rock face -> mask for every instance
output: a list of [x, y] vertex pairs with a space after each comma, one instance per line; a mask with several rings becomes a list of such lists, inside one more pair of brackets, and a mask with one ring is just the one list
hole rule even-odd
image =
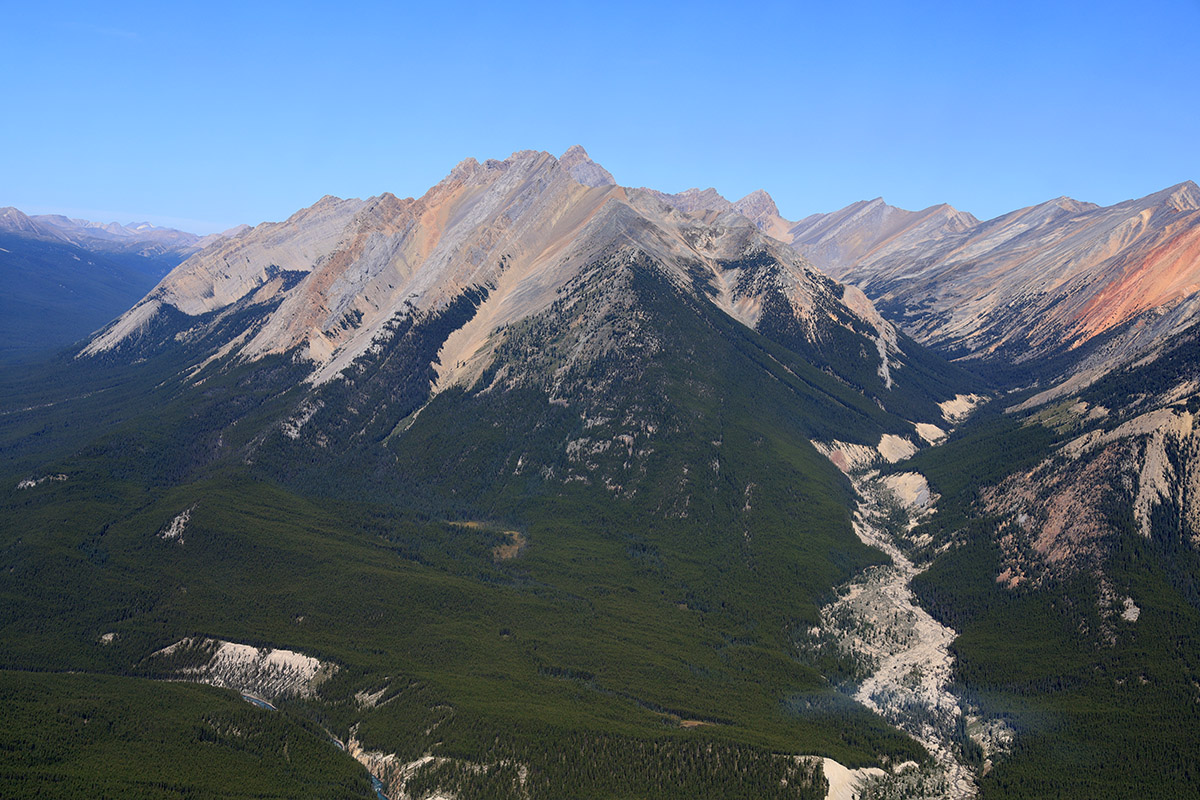
[[1011, 588], [1044, 582], [1047, 577], [1089, 570], [1099, 573], [1119, 532], [1110, 515], [1103, 511], [1116, 497], [1131, 510], [1132, 527], [1142, 538], [1151, 539], [1156, 524], [1169, 520], [1170, 532], [1193, 548], [1200, 547], [1200, 430], [1186, 406], [1173, 403], [1163, 405], [1160, 398], [1124, 410], [1116, 427], [1097, 423], [1109, 422], [1109, 414], [1097, 415], [1087, 402], [1067, 402], [1042, 412], [1043, 417], [1054, 415], [1056, 423], [1068, 430], [1078, 427], [1087, 431], [1070, 440], [1031, 469], [1016, 473], [981, 494], [986, 510], [1004, 520], [1000, 542], [1006, 557], [1005, 566], [996, 581]]
[[[768, 196], [760, 191], [732, 204], [711, 189], [658, 196], [682, 210], [737, 211], [771, 236], [787, 242], [827, 274], [861, 288], [884, 313], [920, 342], [967, 358], [1031, 364], [1053, 356], [1071, 355], [1053, 378], [1072, 379], [1057, 394], [1069, 392], [1155, 348], [1196, 321], [1200, 288], [1200, 188], [1189, 181], [1142, 198], [1104, 208], [1062, 197], [984, 222], [944, 204], [917, 211], [898, 209], [877, 198], [792, 223], [782, 219]], [[1102, 348], [1086, 347], [1100, 336], [1106, 340]]]
[[10, 207], [0, 208], [0, 230], [10, 233], [35, 237], [45, 235], [44, 231], [28, 216], [16, 208]]
[[764, 190], [757, 190], [734, 202], [729, 201], [712, 187], [703, 190], [692, 188], [676, 194], [670, 194], [648, 189], [643, 189], [662, 201], [686, 213], [709, 212], [727, 213], [731, 212], [739, 214], [751, 221], [764, 233], [780, 241], [789, 242], [788, 228], [792, 224], [780, 216], [773, 198]]

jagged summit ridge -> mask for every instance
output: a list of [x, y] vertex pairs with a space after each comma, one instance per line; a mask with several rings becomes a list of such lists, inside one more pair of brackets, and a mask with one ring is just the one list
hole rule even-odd
[[945, 236], [966, 230], [978, 224], [977, 219], [946, 204], [936, 205], [920, 211], [909, 211], [889, 205], [881, 197], [868, 201], [860, 201], [835, 212], [811, 215], [788, 228], [788, 241], [830, 275], [840, 277], [855, 265], [904, 250], [914, 242]]
[[[211, 342], [210, 354], [247, 359], [291, 351], [312, 363], [312, 380], [319, 384], [334, 378], [386, 337], [395, 319], [438, 314], [468, 292], [480, 292], [477, 310], [441, 345], [436, 364], [438, 390], [476, 379], [490, 362], [500, 330], [547, 309], [588, 265], [618, 257], [648, 262], [682, 292], [694, 294], [751, 328], [764, 324], [764, 311], [794, 319], [789, 334], [817, 347], [830, 336], [830, 326], [868, 336], [867, 356], [886, 388], [891, 386], [900, 352], [896, 331], [858, 290], [840, 287], [821, 275], [789, 247], [766, 234], [726, 200], [717, 211], [703, 207], [719, 194], [707, 189], [694, 207], [652, 191], [582, 183], [597, 177], [583, 148], [574, 148], [560, 160], [545, 152], [521, 151], [503, 160], [464, 160], [421, 198], [398, 198], [390, 194], [364, 200], [327, 196], [279, 223], [265, 223], [198, 253], [167, 276], [146, 298], [88, 344], [81, 355], [94, 355], [135, 344], [169, 310], [198, 320], [177, 335], [201, 341], [233, 314], [251, 310], [255, 320], [231, 337], [225, 332]], [[739, 200], [742, 212], [771, 214], [775, 204], [764, 191]]]

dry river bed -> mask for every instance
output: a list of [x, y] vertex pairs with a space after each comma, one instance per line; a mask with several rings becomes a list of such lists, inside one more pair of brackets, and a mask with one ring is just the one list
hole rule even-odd
[[[956, 737], [961, 740], [963, 727], [983, 752], [982, 770], [990, 768], [990, 757], [1011, 742], [1011, 732], [1000, 723], [981, 719], [948, 689], [953, 665], [949, 647], [956, 635], [918, 605], [909, 583], [921, 570], [903, 552], [896, 539], [910, 533], [918, 520], [934, 512], [933, 499], [923, 478], [914, 472], [880, 479], [875, 471], [850, 477], [860, 498], [854, 524], [857, 535], [866, 543], [887, 552], [894, 564], [869, 568], [838, 589], [838, 598], [821, 610], [822, 625], [809, 631], [810, 645], [832, 647], [855, 664], [859, 679], [852, 696], [921, 743], [932, 755], [932, 762], [923, 766], [907, 763], [887, 772], [880, 770], [856, 771], [836, 786], [838, 798], [974, 798], [977, 793], [977, 768], [963, 761]], [[832, 779], [830, 797], [836, 796]]]

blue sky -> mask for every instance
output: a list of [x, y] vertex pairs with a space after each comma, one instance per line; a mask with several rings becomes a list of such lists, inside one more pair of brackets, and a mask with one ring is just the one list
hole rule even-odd
[[623, 184], [670, 190], [713, 186], [731, 199], [764, 187], [791, 219], [879, 196], [906, 209], [946, 202], [985, 218], [1063, 194], [1106, 205], [1200, 177], [1200, 91], [1196, 65], [1200, 0], [1151, 1], [1140, 4], [1096, 2], [760, 4], [698, 3], [472, 3], [199, 3], [8, 3], [0, 32], [0, 67], [5, 78], [0, 125], [0, 206], [126, 222], [145, 219], [199, 232], [283, 218], [323, 196], [420, 195], [464, 157], [501, 158], [520, 148], [562, 152], [580, 142]]

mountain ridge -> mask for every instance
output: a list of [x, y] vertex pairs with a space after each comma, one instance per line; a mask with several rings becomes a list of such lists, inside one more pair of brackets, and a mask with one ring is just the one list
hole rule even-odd
[[[213, 349], [251, 359], [296, 348], [313, 364], [316, 384], [333, 379], [364, 353], [397, 315], [437, 312], [462, 290], [486, 286], [487, 294], [469, 322], [450, 336], [438, 357], [436, 392], [480, 374], [496, 331], [547, 308], [582, 266], [613, 246], [652, 258], [677, 284], [699, 292], [731, 316], [753, 329], [761, 323], [765, 292], [784, 292], [792, 314], [801, 320], [817, 306], [840, 307], [830, 318], [869, 333], [883, 389], [891, 388], [896, 358], [902, 358], [896, 332], [857, 289], [835, 287], [791, 250], [762, 232], [733, 208], [691, 215], [652, 190], [628, 189], [604, 182], [592, 187], [576, 180], [573, 171], [592, 163], [580, 147], [563, 160], [537, 151], [520, 151], [504, 161], [465, 159], [421, 198], [400, 200], [389, 194], [361, 201], [327, 197], [280, 223], [268, 223], [198, 253], [165, 278], [154, 291], [84, 349], [81, 356], [100, 355], [133, 340], [167, 306], [193, 316], [279, 301], [278, 308], [242, 335]], [[817, 343], [827, 322], [812, 316], [799, 335]], [[774, 265], [771, 279], [753, 277], [746, 266], [757, 259]], [[775, 207], [764, 192], [745, 201], [761, 209]]]

